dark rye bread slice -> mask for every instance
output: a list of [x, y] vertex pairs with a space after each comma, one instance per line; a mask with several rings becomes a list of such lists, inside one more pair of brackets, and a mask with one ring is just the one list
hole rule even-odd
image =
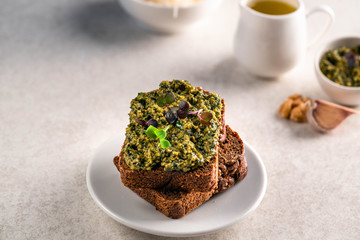
[[247, 163], [245, 157], [245, 151], [243, 142], [236, 131], [232, 130], [227, 124], [226, 126], [227, 136], [224, 142], [220, 143], [219, 154], [219, 166], [218, 186], [215, 193], [219, 193], [224, 191], [231, 187], [236, 183], [244, 179], [248, 172]]
[[[209, 163], [206, 164], [202, 167], [186, 172], [179, 172], [175, 171], [167, 172], [163, 170], [163, 166], [152, 170], [131, 170], [126, 163], [124, 159], [123, 150], [125, 143], [125, 141], [119, 156], [114, 158], [114, 162], [120, 173], [123, 184], [130, 188], [152, 188], [156, 189], [161, 188], [166, 188], [170, 190], [197, 191], [204, 191], [206, 192], [216, 188], [218, 180], [218, 153], [219, 143], [216, 149], [216, 153]], [[226, 137], [225, 118], [225, 104], [222, 98], [222, 103], [223, 107], [221, 111], [219, 142], [224, 141]], [[210, 93], [204, 90], [202, 90], [206, 93]]]
[[[244, 179], [247, 174], [247, 163], [244, 155], [245, 151], [243, 143], [239, 135], [228, 126], [226, 126], [227, 135], [225, 141], [220, 143], [219, 154], [219, 167], [218, 186], [216, 189], [206, 192], [191, 191], [189, 192], [174, 190], [170, 191], [166, 189], [136, 188], [130, 188], [141, 197], [156, 207], [156, 209], [168, 217], [176, 219], [180, 218], [210, 199], [215, 194], [225, 191], [243, 179]], [[116, 164], [117, 160], [115, 160], [115, 166]]]
[[159, 190], [147, 188], [129, 188], [132, 190], [138, 195], [147, 201], [151, 204], [155, 206], [156, 210], [160, 211], [166, 216], [170, 218], [177, 219], [182, 217], [194, 209], [198, 207], [203, 203], [209, 200], [213, 194], [214, 190], [207, 192], [185, 192], [173, 190], [172, 191], [161, 189], [163, 190]]

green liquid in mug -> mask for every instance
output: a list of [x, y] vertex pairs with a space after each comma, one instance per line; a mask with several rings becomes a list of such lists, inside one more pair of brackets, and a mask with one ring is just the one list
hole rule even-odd
[[288, 14], [294, 12], [297, 8], [285, 2], [279, 1], [269, 1], [264, 0], [260, 1], [252, 1], [247, 5], [254, 10], [265, 14], [276, 15], [281, 15]]

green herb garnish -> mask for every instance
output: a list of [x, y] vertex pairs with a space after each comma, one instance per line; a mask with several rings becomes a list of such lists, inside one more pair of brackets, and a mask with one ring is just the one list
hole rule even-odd
[[157, 101], [157, 104], [161, 107], [168, 105], [174, 102], [175, 102], [175, 96], [173, 92], [168, 92], [165, 96], [159, 97]]
[[146, 135], [150, 137], [151, 138], [156, 139], [157, 137], [156, 133], [154, 132], [158, 130], [157, 128], [151, 125], [145, 130]]
[[169, 129], [170, 125], [166, 127], [163, 129], [158, 129], [155, 127], [151, 125], [145, 130], [146, 135], [150, 137], [151, 138], [156, 139], [158, 138], [160, 142], [161, 147], [164, 149], [168, 148], [170, 146], [170, 142], [165, 139], [167, 134], [166, 133], [167, 130]]
[[166, 131], [162, 129], [159, 129], [155, 131], [156, 136], [160, 139], [164, 139], [166, 136]]
[[135, 122], [145, 127], [154, 126], [154, 127], [158, 127], [159, 124], [158, 124], [157, 120], [156, 120], [152, 118], [151, 119], [146, 122], [146, 121], [139, 119], [135, 119]]
[[170, 142], [165, 139], [160, 139], [160, 143], [162, 148], [165, 149], [169, 147], [170, 147]]
[[210, 121], [211, 121], [213, 117], [212, 113], [208, 112], [202, 112], [203, 110], [201, 109], [196, 111], [190, 112], [189, 113], [190, 104], [185, 101], [181, 101], [179, 104], [179, 108], [177, 112], [177, 116], [182, 119], [186, 118], [188, 116], [186, 115], [196, 114], [199, 118], [201, 123], [205, 125], [210, 125]]
[[185, 101], [180, 102], [178, 107], [171, 108], [167, 105], [172, 103], [175, 101], [175, 97], [173, 92], [169, 92], [163, 97], [158, 98], [157, 103], [160, 107], [167, 106], [168, 110], [165, 115], [166, 120], [170, 124], [176, 125], [178, 118], [183, 119], [185, 119], [188, 115], [192, 115], [195, 114], [199, 117], [200, 121], [203, 125], [210, 125], [210, 121], [211, 121], [213, 117], [212, 113], [208, 112], [202, 112], [203, 110], [202, 109], [195, 111], [191, 112], [189, 111], [190, 107], [189, 103]]

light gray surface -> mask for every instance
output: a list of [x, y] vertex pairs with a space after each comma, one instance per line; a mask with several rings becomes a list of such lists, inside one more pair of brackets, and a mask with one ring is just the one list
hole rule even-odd
[[[360, 236], [360, 116], [351, 116], [341, 127], [326, 135], [315, 132], [306, 124], [297, 124], [279, 118], [276, 113], [278, 107], [287, 96], [293, 93], [300, 93], [313, 98], [328, 99], [317, 84], [312, 62], [315, 48], [310, 49], [303, 64], [276, 81], [259, 80], [245, 74], [237, 64], [232, 54], [232, 42], [238, 16], [236, 1], [226, 1], [208, 24], [192, 32], [171, 36], [155, 34], [140, 27], [119, 8], [115, 1], [42, 1], [6, 0], [1, 2], [0, 19], [0, 239], [166, 239], [130, 229], [114, 221], [99, 209], [89, 195], [85, 182], [85, 173], [88, 162], [98, 145], [111, 136], [123, 132], [128, 122], [129, 101], [140, 91], [155, 89], [161, 80], [174, 78], [190, 80], [193, 84], [218, 93], [225, 98], [227, 105], [226, 122], [256, 149], [262, 157], [267, 168], [269, 180], [267, 192], [261, 205], [250, 217], [222, 231], [195, 239], [356, 239]], [[308, 0], [304, 2], [308, 9], [318, 3], [327, 3], [334, 9], [337, 17], [333, 27], [322, 42], [345, 34], [360, 35], [358, 12], [360, 1], [312, 1]], [[322, 17], [318, 16], [311, 19], [310, 34], [321, 28]]]

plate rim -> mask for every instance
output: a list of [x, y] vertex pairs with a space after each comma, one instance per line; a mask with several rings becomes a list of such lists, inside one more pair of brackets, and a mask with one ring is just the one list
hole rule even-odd
[[115, 214], [107, 208], [104, 205], [101, 200], [97, 196], [90, 182], [90, 175], [91, 167], [97, 155], [102, 148], [112, 141], [119, 138], [123, 139], [124, 137], [120, 133], [109, 138], [99, 145], [94, 152], [91, 159], [89, 161], [86, 172], [86, 184], [89, 192], [92, 198], [97, 205], [109, 216], [116, 221], [130, 228], [143, 232], [159, 236], [172, 237], [192, 237], [199, 236], [212, 233], [228, 227], [244, 219], [248, 216], [259, 206], [263, 199], [265, 195], [267, 188], [268, 180], [266, 168], [261, 157], [255, 150], [247, 141], [243, 140], [246, 155], [246, 149], [248, 149], [254, 154], [257, 161], [263, 174], [263, 181], [261, 185], [261, 190], [259, 196], [246, 213], [234, 218], [233, 220], [228, 223], [215, 227], [210, 230], [206, 229], [202, 230], [186, 232], [170, 232], [154, 230], [137, 225], [128, 220], [123, 218], [117, 214]]

